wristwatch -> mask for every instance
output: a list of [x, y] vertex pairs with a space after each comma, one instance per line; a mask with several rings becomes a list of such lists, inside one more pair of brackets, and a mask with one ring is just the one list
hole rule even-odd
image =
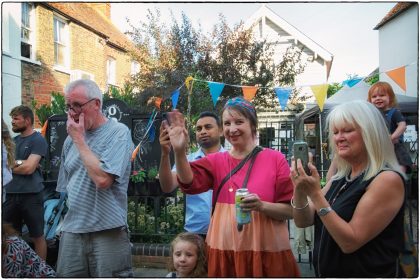
[[23, 161], [21, 160], [16, 160], [16, 166], [19, 166], [23, 164]]
[[320, 208], [318, 212], [319, 217], [320, 216], [324, 216], [328, 214], [328, 213], [332, 211], [332, 208], [331, 207], [327, 207], [325, 208]]

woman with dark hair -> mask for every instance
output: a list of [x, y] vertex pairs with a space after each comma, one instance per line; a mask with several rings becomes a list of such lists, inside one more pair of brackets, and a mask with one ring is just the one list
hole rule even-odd
[[[169, 133], [170, 140], [175, 156], [175, 160], [179, 185], [184, 193], [194, 194], [213, 189], [213, 212], [206, 240], [208, 259], [208, 277], [296, 277], [300, 275], [296, 261], [291, 249], [288, 236], [287, 219], [291, 218], [292, 210], [289, 203], [292, 196], [293, 186], [289, 175], [290, 171], [284, 155], [277, 151], [261, 148], [256, 145], [257, 121], [256, 110], [251, 103], [241, 98], [234, 98], [227, 101], [222, 112], [223, 133], [226, 139], [232, 146], [232, 150], [209, 155], [194, 162], [188, 163], [185, 153], [188, 137], [183, 115], [177, 111], [169, 113], [170, 119], [170, 126], [164, 123]], [[237, 207], [250, 215], [250, 223], [238, 223], [236, 216]], [[235, 194], [237, 190], [246, 188], [249, 193], [235, 204]], [[236, 173], [236, 166], [242, 166]]]

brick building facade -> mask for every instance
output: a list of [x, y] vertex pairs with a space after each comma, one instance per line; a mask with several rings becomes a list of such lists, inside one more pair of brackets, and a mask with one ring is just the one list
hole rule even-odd
[[[132, 42], [113, 25], [110, 18], [110, 3], [72, 3], [56, 2], [52, 3], [44, 2], [11, 3], [10, 8], [6, 6], [6, 11], [10, 9], [10, 14], [22, 14], [14, 18], [5, 16], [3, 11], [3, 25], [6, 21], [7, 32], [2, 35], [8, 45], [7, 49], [13, 49], [20, 42], [20, 53], [6, 54], [20, 62], [21, 97], [15, 95], [19, 94], [17, 90], [11, 91], [3, 87], [3, 102], [6, 98], [6, 107], [3, 105], [3, 116], [7, 115], [12, 107], [22, 104], [30, 106], [33, 99], [38, 105], [51, 103], [51, 92], [62, 92], [66, 84], [73, 80], [81, 78], [88, 78], [94, 80], [104, 92], [110, 84], [121, 88], [132, 73], [133, 65], [132, 53], [136, 51]], [[20, 39], [7, 38], [7, 35], [16, 37], [22, 34]], [[139, 69], [138, 64], [134, 69]], [[3, 68], [8, 67], [7, 63]]]

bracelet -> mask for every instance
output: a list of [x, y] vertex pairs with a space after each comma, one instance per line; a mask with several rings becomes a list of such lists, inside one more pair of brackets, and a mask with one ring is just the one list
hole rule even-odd
[[307, 207], [308, 207], [309, 203], [308, 199], [306, 205], [302, 206], [304, 207], [296, 207], [293, 200], [293, 198], [292, 196], [290, 203], [293, 209], [298, 210], [302, 210], [306, 208]]

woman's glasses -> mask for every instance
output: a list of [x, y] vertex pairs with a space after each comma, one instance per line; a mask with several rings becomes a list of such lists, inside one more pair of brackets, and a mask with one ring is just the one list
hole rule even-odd
[[84, 106], [93, 100], [96, 100], [96, 98], [93, 98], [82, 104], [80, 104], [76, 103], [72, 105], [73, 106], [67, 104], [64, 111], [67, 113], [71, 110], [75, 113], [78, 114], [80, 113], [83, 107]]

